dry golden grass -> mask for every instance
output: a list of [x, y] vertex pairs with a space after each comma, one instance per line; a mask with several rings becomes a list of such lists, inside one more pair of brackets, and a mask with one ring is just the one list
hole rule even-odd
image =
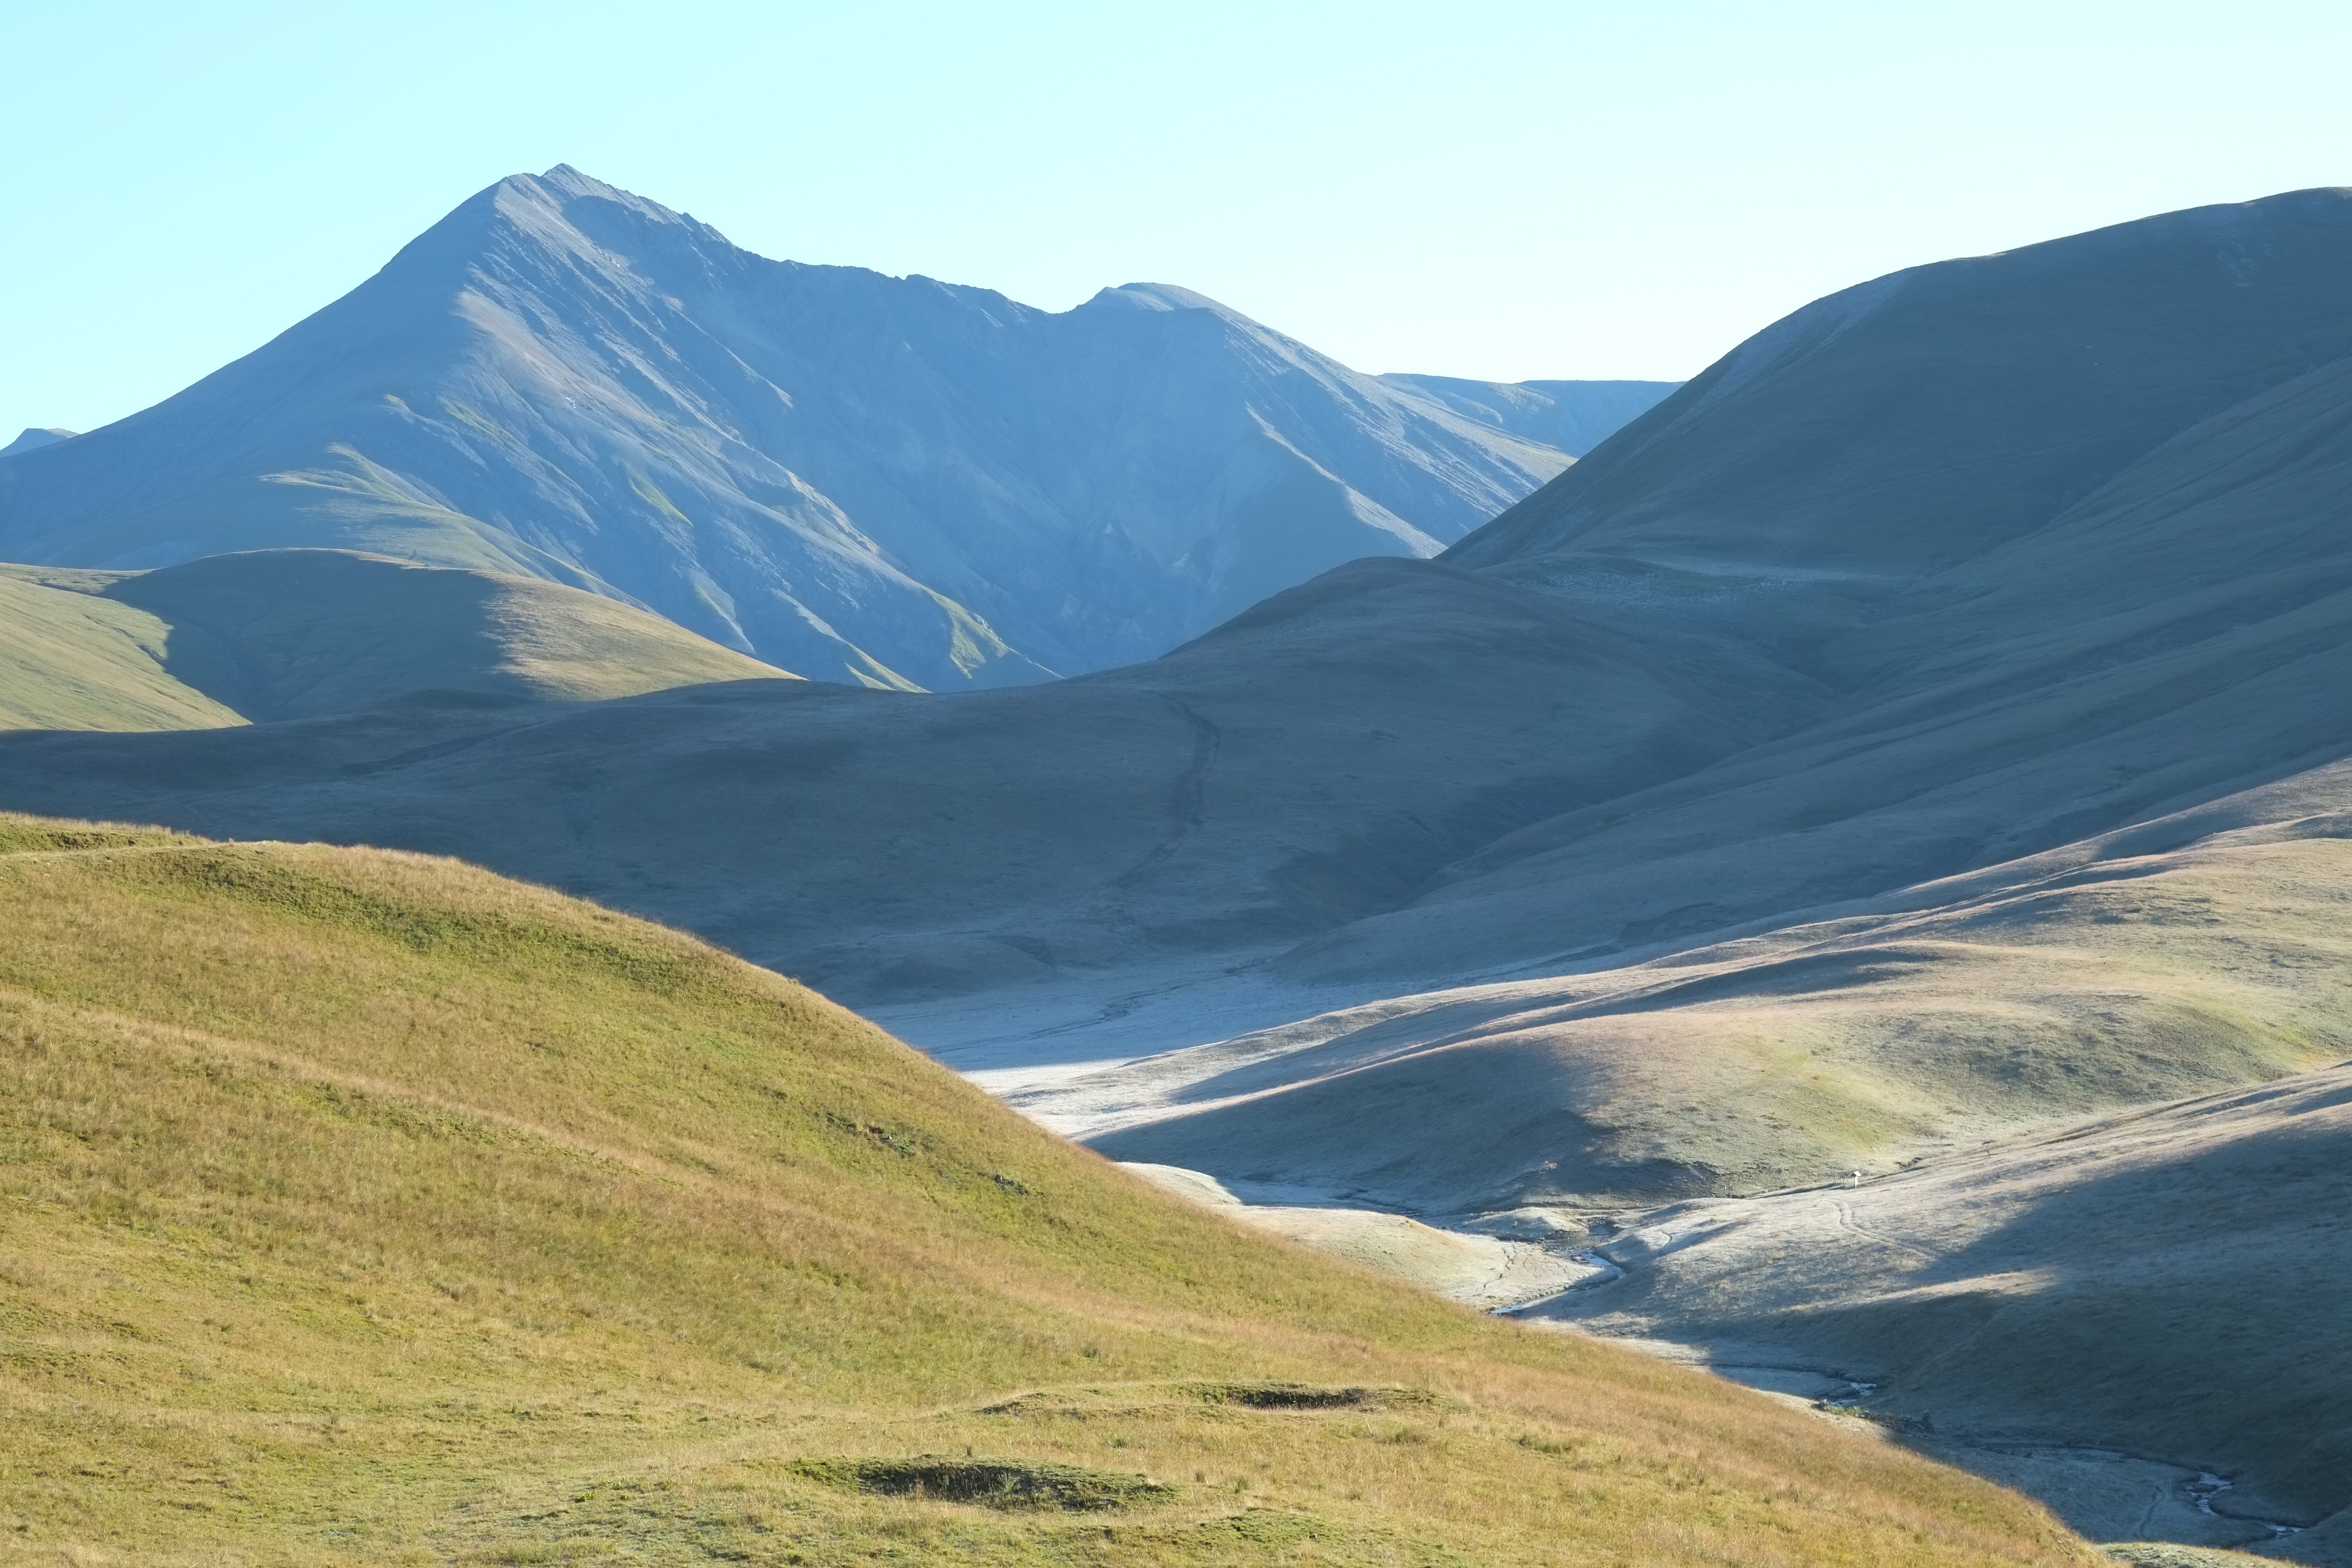
[[[250, 844], [0, 818], [0, 1562], [95, 1563], [751, 1562], [1941, 1564], [2077, 1563], [2084, 1550], [2029, 1502], [1709, 1379], [1591, 1343], [1518, 1330], [1220, 1221], [1056, 1141], [850, 1014], [685, 936], [445, 861], [375, 852]], [[1171, 1487], [1099, 1510], [1015, 1509], [859, 1490], [805, 1461], [932, 1455], [1141, 1474]], [[1325, 1408], [1258, 1407], [1213, 1385], [1275, 1381], [1376, 1392]]]

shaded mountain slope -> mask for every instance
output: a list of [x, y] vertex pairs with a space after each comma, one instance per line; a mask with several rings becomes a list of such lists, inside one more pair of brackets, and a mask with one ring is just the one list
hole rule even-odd
[[1601, 461], [1564, 475], [1454, 549], [1452, 559], [1471, 567], [1603, 548], [1700, 566], [1714, 563], [1899, 585], [1921, 571], [1956, 565], [2049, 520], [2174, 434], [2352, 350], [2352, 320], [2334, 308], [2352, 246], [2352, 192], [2315, 190], [2163, 215], [1990, 256], [1941, 262], [1890, 275], [1817, 301], [1748, 340], [1609, 443]]
[[[1764, 1188], [1925, 1147], [1971, 1126], [2016, 1125], [2086, 1103], [2129, 1104], [2289, 1071], [2343, 1045], [2321, 937], [2341, 915], [2323, 895], [2345, 810], [2337, 760], [2352, 753], [2341, 694], [2352, 688], [2345, 479], [2352, 474], [2352, 367], [2340, 359], [2287, 377], [2163, 438], [2047, 517], [2000, 511], [2013, 475], [1979, 495], [1991, 547], [1943, 570], [1845, 575], [1631, 553], [1670, 512], [1611, 514], [1546, 554], [1483, 573], [1559, 595], [1596, 625], [1711, 626], [1824, 692], [1806, 723], [1685, 776], [1507, 834], [1439, 872], [1410, 904], [1313, 937], [1280, 960], [1300, 980], [1406, 988], [1412, 979], [1571, 972], [1566, 978], [1454, 992], [1130, 1069], [1068, 1103], [1164, 1119], [1105, 1139], [1123, 1157], [1198, 1166], [1223, 1177], [1312, 1179], [1411, 1207], [1475, 1206], [1545, 1190], [1610, 1203]], [[2079, 301], [2118, 251], [2202, 235], [2225, 283], [2238, 248], [2271, 256], [2273, 226], [2302, 235], [2345, 201], [2320, 193], [2036, 247], [2028, 294], [2071, 256], [2084, 275], [2059, 294]], [[2108, 860], [2117, 841], [2171, 853], [2202, 835], [2266, 826], [2330, 843], [2131, 864], [2114, 888], [2045, 886], [2051, 869]], [[2273, 341], [2334, 329], [2333, 293], [2289, 277], [2269, 298]], [[2144, 336], [2194, 344], [2207, 340], [2196, 297], [2213, 279], [2185, 267], [2196, 288]], [[1643, 422], [1580, 466], [1595, 485], [1673, 426]], [[2293, 998], [2247, 985], [2246, 953], [2271, 952]], [[1860, 328], [1813, 350], [1822, 362], [1870, 354]], [[1985, 319], [2042, 319], [2024, 307], [1956, 317], [1968, 347]], [[1991, 923], [2020, 934], [1987, 946], [1947, 934]], [[1896, 441], [1885, 493], [1898, 495], [1915, 461]], [[1745, 1121], [1733, 1107], [1787, 1100], [1775, 1120]], [[2139, 908], [2143, 885], [2199, 889]], [[1885, 550], [1916, 542], [1893, 513]], [[1652, 416], [1705, 392], [1706, 376]]]
[[[1817, 907], [2034, 852], [2343, 755], [2347, 741], [2335, 694], [2352, 679], [2352, 361], [2338, 358], [2253, 394], [2162, 440], [2049, 517], [2004, 513], [1993, 546], [1951, 567], [1904, 575], [1789, 572], [1764, 562], [1697, 562], [1633, 554], [1616, 525], [1491, 572], [1561, 595], [1599, 620], [1711, 623], [1833, 692], [1818, 721], [1671, 785], [1517, 833], [1451, 868], [1417, 907], [1295, 959], [1307, 974], [1338, 975], [1406, 962], [1429, 974], [1625, 949]], [[2279, 341], [2334, 330], [2333, 294], [2288, 283], [2270, 298]], [[2261, 250], [2272, 225], [2305, 228], [2311, 204], [2300, 196], [2252, 205], [2243, 246]], [[2146, 336], [2204, 340], [2194, 299], [2179, 302], [2187, 329], [2152, 321]], [[1643, 462], [1641, 430], [1583, 465], [1604, 471], [1618, 449]], [[2214, 223], [2210, 213], [2149, 222], [2159, 236]], [[2094, 277], [2110, 243], [2095, 235], [2081, 263]], [[1888, 550], [1912, 536], [1899, 512], [1887, 517]], [[2210, 260], [2227, 277], [2227, 244]]]
[[784, 675], [648, 614], [606, 599], [533, 580], [414, 565], [341, 551], [287, 550], [227, 555], [140, 574], [0, 567], [0, 726], [62, 729], [189, 729], [336, 713], [426, 689], [537, 701], [589, 701], [698, 683]]
[[12, 1353], [0, 1369], [10, 1420], [0, 1494], [20, 1556], [341, 1562], [918, 1558], [937, 1563], [1261, 1563], [1276, 1552], [1329, 1562], [1716, 1563], [2080, 1563], [2084, 1549], [2021, 1499], [1708, 1379], [1493, 1321], [1222, 1222], [1055, 1140], [878, 1031], [793, 985], [677, 935], [442, 860], [295, 845], [228, 845], [16, 818], [0, 820], [0, 1119], [6, 1124], [0, 1250]]
[[1782, 727], [1816, 700], [1806, 683], [1718, 661], [1704, 639], [1634, 641], [1589, 628], [1560, 601], [1417, 562], [1366, 560], [1279, 596], [1162, 661], [1054, 685], [940, 697], [816, 685], [725, 685], [567, 710], [419, 703], [242, 734], [0, 737], [0, 798], [16, 805], [164, 818], [219, 833], [429, 845], [696, 927], [729, 946], [864, 1005], [1169, 963], [1223, 967], [1399, 901], [1443, 864], [1516, 825], [1678, 773]]
[[979, 288], [759, 258], [692, 219], [562, 168], [504, 181], [464, 204], [361, 287], [247, 357], [129, 420], [0, 465], [0, 555], [43, 564], [134, 568], [259, 547], [341, 546], [425, 562], [544, 577], [637, 603], [727, 645], [817, 677], [944, 689], [1024, 682], [1153, 656], [1261, 598], [1352, 557], [1431, 555], [1565, 466], [1567, 454], [1420, 392], [1355, 372], [1202, 297], [1169, 286], [1130, 285], [1055, 315]]
[[[962, 699], [684, 696], [567, 718], [381, 716], [297, 737], [141, 742], [20, 737], [0, 751], [0, 799], [26, 807], [155, 816], [222, 832], [356, 837], [465, 852], [504, 868], [677, 918], [866, 1005], [1161, 962], [1281, 957], [1282, 977], [1359, 992], [1633, 960], [1736, 928], [1761, 929], [2080, 839], [2342, 756], [2336, 692], [2351, 680], [2332, 496], [2344, 462], [2347, 382], [2340, 362], [2299, 369], [2346, 329], [2325, 256], [2352, 251], [2345, 199], [2321, 192], [2161, 219], [1999, 257], [1916, 270], [1844, 313], [1800, 312], [1656, 407], [1543, 494], [1635, 497], [1550, 553], [1486, 566], [1363, 562], [1279, 597], [1163, 660], [1035, 691]], [[1701, 518], [1702, 447], [1738, 464], [1853, 426], [1844, 444], [1803, 469], [1749, 474], [1759, 555], [1819, 511], [1818, 555], [1851, 534], [1850, 570], [1634, 551], [1666, 517]], [[2054, 366], [2080, 371], [2064, 400], [2077, 423], [2040, 480], [1961, 461], [1990, 441], [1950, 412], [1986, 403], [1994, 435]], [[1854, 500], [1927, 495], [1957, 473], [1973, 534]], [[2132, 389], [2077, 357], [2086, 311], [2130, 349]], [[1532, 501], [1452, 558], [1493, 556], [1541, 509]], [[1798, 383], [1730, 376], [1778, 342]]]

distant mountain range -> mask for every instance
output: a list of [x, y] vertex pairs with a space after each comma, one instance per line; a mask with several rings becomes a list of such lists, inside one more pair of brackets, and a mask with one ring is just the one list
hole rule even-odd
[[465, 203], [350, 295], [158, 406], [69, 442], [28, 431], [0, 461], [0, 559], [46, 565], [136, 570], [263, 547], [341, 547], [431, 564], [541, 577], [625, 600], [733, 649], [817, 678], [929, 690], [1024, 683], [1154, 657], [1271, 593], [1359, 556], [1430, 557], [1550, 477], [1673, 383], [1545, 382], [1514, 385], [1358, 373], [1196, 293], [1147, 283], [1108, 289], [1067, 313], [1038, 311], [982, 288], [762, 259], [692, 219], [564, 168], [505, 180]]

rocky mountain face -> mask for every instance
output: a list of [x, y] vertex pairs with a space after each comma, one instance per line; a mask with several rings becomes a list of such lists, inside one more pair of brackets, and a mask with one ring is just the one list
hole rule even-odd
[[1429, 557], [1534, 488], [1664, 383], [1561, 383], [1450, 391], [1360, 374], [1196, 293], [1152, 284], [1111, 288], [1067, 313], [1035, 310], [983, 289], [757, 257], [690, 218], [563, 168], [505, 180], [464, 204], [359, 288], [255, 352], [143, 413], [0, 466], [0, 558], [45, 565], [141, 569], [233, 550], [315, 545], [546, 578], [646, 607], [712, 640], [817, 678], [936, 689], [1018, 684], [1152, 657], [1270, 593], [1359, 556]]

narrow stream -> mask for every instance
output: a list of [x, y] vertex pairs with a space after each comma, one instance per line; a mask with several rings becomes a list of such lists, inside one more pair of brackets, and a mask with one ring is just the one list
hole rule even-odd
[[[2233, 1483], [2210, 1472], [2200, 1471], [2197, 1480], [2186, 1483], [2185, 1491], [2199, 1511], [2210, 1517], [2238, 1519], [2242, 1516], [2220, 1515], [2212, 1505], [2213, 1499], [2222, 1492], [2233, 1489]], [[2243, 1522], [2258, 1524], [2271, 1531], [2274, 1539], [2300, 1533], [2303, 1528], [2263, 1520], [2245, 1519]]]

